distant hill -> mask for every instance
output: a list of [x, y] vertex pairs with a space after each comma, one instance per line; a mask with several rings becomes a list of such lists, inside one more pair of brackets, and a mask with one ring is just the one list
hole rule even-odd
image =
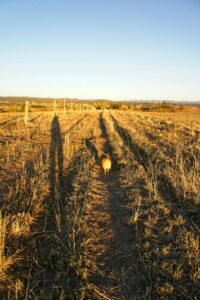
[[101, 103], [107, 103], [114, 104], [112, 103], [121, 104], [127, 104], [131, 105], [138, 104], [150, 104], [154, 106], [160, 105], [164, 103], [169, 105], [173, 105], [173, 104], [177, 105], [181, 105], [198, 106], [200, 105], [200, 100], [198, 101], [188, 101], [182, 100], [184, 101], [168, 100], [163, 101], [161, 100], [131, 100], [119, 100], [99, 99], [83, 99], [63, 97], [63, 98], [42, 97], [19, 96], [18, 96], [0, 96], [0, 102], [15, 103], [22, 103], [26, 101], [34, 102], [51, 103], [55, 100], [59, 103], [64, 101], [72, 103], [88, 103], [90, 104], [103, 102]]

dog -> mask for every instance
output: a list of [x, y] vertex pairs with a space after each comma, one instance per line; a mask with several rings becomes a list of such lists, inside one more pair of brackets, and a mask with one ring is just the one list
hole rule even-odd
[[101, 164], [102, 168], [104, 171], [104, 173], [106, 173], [110, 171], [112, 164], [109, 154], [103, 154], [101, 160]]

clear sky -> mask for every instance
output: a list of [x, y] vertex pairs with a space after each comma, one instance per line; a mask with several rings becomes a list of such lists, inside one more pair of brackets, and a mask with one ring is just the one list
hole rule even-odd
[[0, 95], [36, 96], [119, 99], [147, 99], [200, 100], [200, 0], [42, 0], [0, 0]]

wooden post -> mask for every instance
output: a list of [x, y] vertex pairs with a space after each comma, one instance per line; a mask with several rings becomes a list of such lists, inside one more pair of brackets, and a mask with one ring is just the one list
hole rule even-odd
[[56, 99], [54, 99], [54, 115], [56, 115]]
[[64, 116], [66, 112], [66, 106], [65, 105], [66, 99], [64, 99]]
[[25, 112], [24, 121], [26, 125], [28, 122], [28, 113], [29, 103], [27, 100], [25, 103]]

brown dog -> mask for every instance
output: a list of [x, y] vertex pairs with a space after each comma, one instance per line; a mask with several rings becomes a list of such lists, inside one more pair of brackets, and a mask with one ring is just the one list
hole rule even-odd
[[112, 163], [110, 158], [109, 155], [110, 154], [104, 154], [101, 159], [102, 170], [103, 168], [104, 172], [105, 173], [109, 172], [109, 171], [111, 168]]

